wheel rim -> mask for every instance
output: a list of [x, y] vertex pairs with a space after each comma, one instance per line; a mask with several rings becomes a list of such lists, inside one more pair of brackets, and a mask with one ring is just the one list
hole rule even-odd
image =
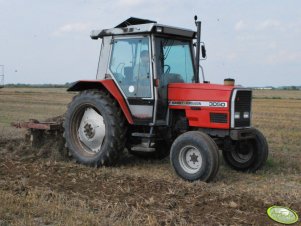
[[253, 158], [254, 152], [254, 147], [252, 142], [241, 142], [243, 143], [238, 143], [235, 148], [231, 150], [231, 154], [234, 160], [242, 164], [243, 164], [249, 161]]
[[87, 147], [83, 149], [90, 154], [95, 154], [99, 152], [103, 143], [105, 136], [105, 131], [106, 133], [104, 121], [102, 116], [92, 108], [88, 107], [89, 108], [86, 108], [82, 117], [77, 131], [79, 139], [79, 141]]
[[192, 146], [184, 146], [180, 151], [179, 157], [179, 161], [180, 165], [184, 171], [190, 174], [196, 173], [197, 172], [201, 169], [202, 165], [202, 156], [200, 152], [196, 147]]

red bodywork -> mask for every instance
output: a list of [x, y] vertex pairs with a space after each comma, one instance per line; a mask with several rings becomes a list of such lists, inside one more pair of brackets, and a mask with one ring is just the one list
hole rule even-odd
[[[202, 83], [195, 84], [175, 83], [173, 84], [169, 84], [168, 89], [168, 93], [169, 109], [181, 109], [185, 110], [186, 116], [188, 120], [190, 126], [197, 127], [205, 128], [230, 129], [230, 106], [231, 94], [234, 86], [230, 86], [211, 84], [200, 84]], [[210, 113], [223, 113], [227, 115], [227, 123], [214, 123], [210, 121]], [[215, 105], [219, 105], [219, 107], [213, 106]]]
[[125, 115], [125, 116], [130, 124], [133, 124], [133, 121], [132, 116], [123, 97], [120, 92], [115, 83], [112, 79], [108, 79], [106, 80], [102, 80], [98, 81], [101, 82], [111, 94], [112, 95], [113, 95], [116, 100], [117, 100]]
[[104, 80], [81, 80], [76, 82], [73, 86], [68, 89], [68, 91], [79, 91], [89, 89], [94, 89], [98, 87], [105, 87], [108, 92], [116, 99], [120, 106], [127, 120], [130, 124], [133, 124], [133, 121], [132, 116], [124, 99], [122, 95], [117, 87], [115, 83], [112, 79], [108, 79]]
[[[189, 126], [205, 128], [228, 129], [230, 128], [230, 102], [232, 91], [235, 86], [230, 86], [211, 84], [193, 83], [195, 84], [178, 83], [168, 84], [168, 94], [169, 108], [172, 109], [184, 110], [189, 123]], [[77, 81], [68, 91], [79, 91], [87, 89], [94, 89], [98, 87], [104, 87], [118, 102], [127, 120], [130, 124], [134, 124], [132, 116], [126, 103], [120, 91], [112, 79], [108, 79], [104, 80]], [[211, 122], [210, 117], [210, 113], [221, 113], [226, 115], [227, 121], [228, 122], [220, 123]], [[209, 106], [212, 104], [221, 104], [222, 102], [223, 106]]]

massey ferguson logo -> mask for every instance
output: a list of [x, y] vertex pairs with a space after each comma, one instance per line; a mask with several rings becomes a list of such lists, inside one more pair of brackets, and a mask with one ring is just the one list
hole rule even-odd
[[169, 105], [172, 106], [187, 106], [204, 107], [210, 107], [223, 108], [227, 108], [227, 102], [223, 102], [207, 101], [169, 101]]
[[209, 102], [209, 106], [212, 107], [226, 107], [226, 102]]

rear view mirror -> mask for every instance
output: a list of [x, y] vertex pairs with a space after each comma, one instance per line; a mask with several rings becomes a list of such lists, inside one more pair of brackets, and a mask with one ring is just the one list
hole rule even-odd
[[206, 52], [205, 44], [203, 42], [201, 45], [201, 50], [202, 58], [205, 59], [207, 57]]

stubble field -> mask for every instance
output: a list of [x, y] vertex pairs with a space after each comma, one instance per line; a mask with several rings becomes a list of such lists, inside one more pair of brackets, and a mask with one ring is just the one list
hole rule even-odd
[[270, 220], [266, 214], [266, 209], [273, 205], [281, 205], [290, 207], [301, 214], [301, 91], [280, 91], [266, 90], [254, 92], [253, 109], [253, 125], [262, 131], [267, 138], [270, 149], [270, 155], [266, 166], [255, 174], [240, 173], [232, 170], [223, 163], [215, 180], [211, 183], [196, 182], [192, 183], [186, 182], [177, 177], [172, 170], [168, 158], [160, 161], [150, 161], [142, 160], [124, 153], [117, 166], [109, 168], [89, 168], [61, 158], [51, 146], [46, 146], [39, 149], [34, 149], [23, 141], [26, 131], [10, 127], [11, 121], [26, 120], [33, 118], [40, 120], [63, 114], [66, 110], [66, 106], [74, 94], [67, 94], [64, 89], [10, 88], [0, 89], [0, 225], [188, 225], [279, 225]]

